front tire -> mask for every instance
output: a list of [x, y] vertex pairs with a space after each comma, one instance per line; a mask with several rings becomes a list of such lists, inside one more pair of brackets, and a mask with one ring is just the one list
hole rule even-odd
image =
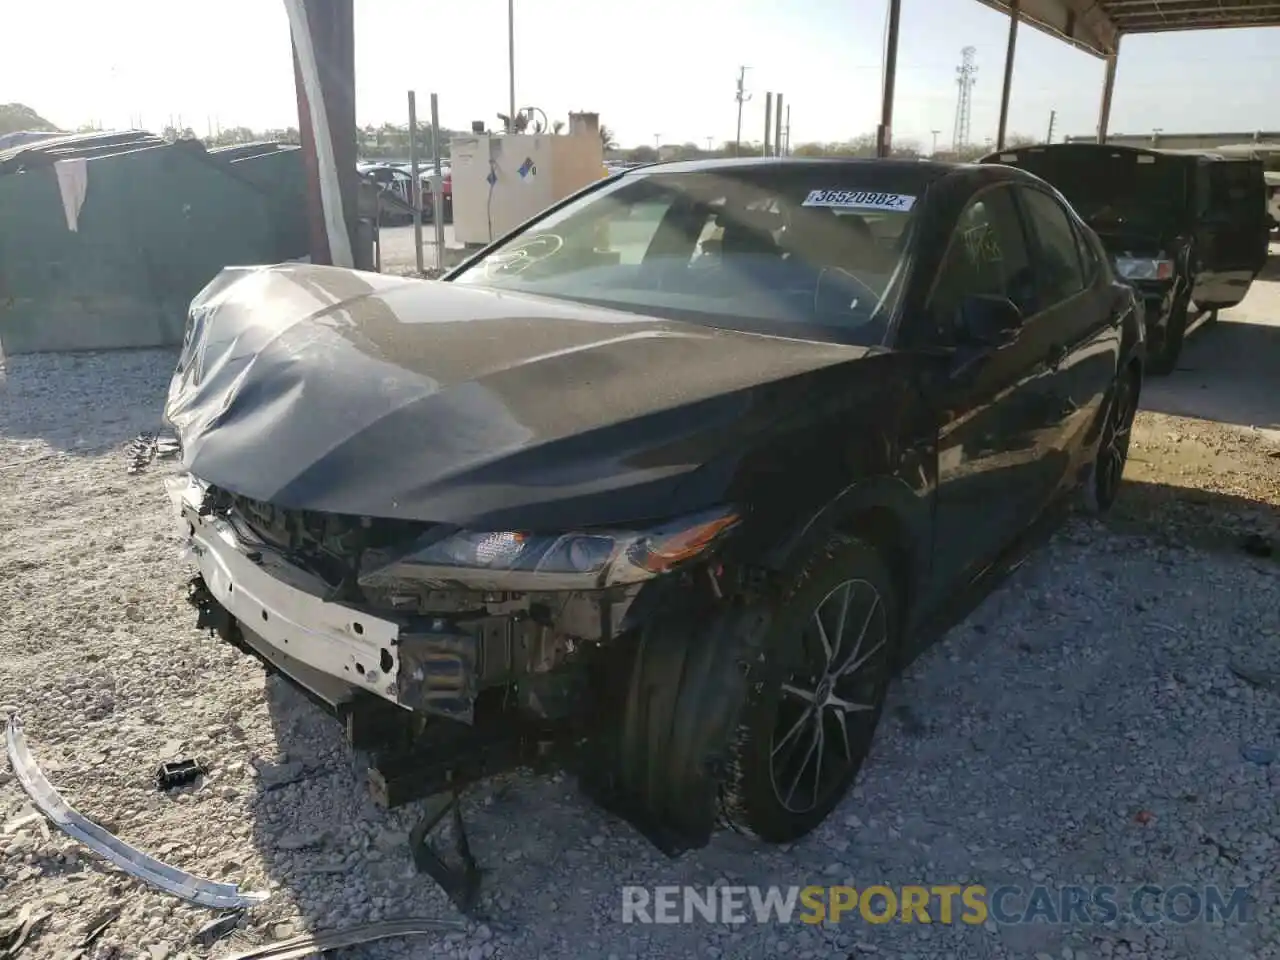
[[891, 573], [878, 552], [865, 541], [834, 534], [808, 558], [784, 590], [748, 678], [748, 694], [730, 750], [728, 775], [722, 787], [722, 813], [731, 826], [772, 844], [794, 841], [815, 829], [844, 797], [869, 753], [893, 669], [900, 636], [900, 594]]

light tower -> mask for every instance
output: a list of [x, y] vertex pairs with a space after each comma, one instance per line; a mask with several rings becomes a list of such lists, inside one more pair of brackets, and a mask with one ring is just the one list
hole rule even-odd
[[968, 146], [970, 137], [972, 92], [976, 79], [977, 67], [975, 61], [976, 47], [967, 46], [962, 49], [962, 61], [956, 70], [958, 91], [953, 140], [953, 151], [958, 152]]

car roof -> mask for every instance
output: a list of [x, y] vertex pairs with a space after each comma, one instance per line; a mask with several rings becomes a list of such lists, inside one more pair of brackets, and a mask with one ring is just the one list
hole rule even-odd
[[1014, 166], [932, 160], [925, 158], [847, 158], [833, 157], [773, 158], [754, 157], [750, 158], [720, 158], [654, 162], [619, 172], [615, 175], [623, 178], [648, 176], [654, 174], [687, 174], [739, 170], [799, 170], [855, 172], [861, 170], [884, 172], [898, 170], [919, 177], [926, 186], [945, 180], [961, 195], [986, 184], [1002, 181], [1041, 183], [1040, 177]]
[[1134, 156], [1167, 156], [1172, 154], [1201, 153], [1201, 151], [1174, 151], [1122, 144], [1075, 142], [1066, 142], [1051, 144], [1032, 144], [995, 151], [980, 158], [979, 163], [997, 163], [1002, 155], [1052, 152], [1056, 154], [1094, 154], [1107, 153], [1112, 155], [1123, 154]]
[[627, 169], [626, 175], [644, 172], [662, 172], [681, 173], [776, 167], [791, 169], [809, 167], [825, 169], [845, 167], [851, 169], [873, 165], [881, 168], [892, 167], [915, 171], [926, 170], [942, 174], [969, 165], [965, 164], [910, 158], [791, 157], [787, 158], [759, 157], [742, 157], [738, 158], [714, 158], [662, 161], [642, 164]]

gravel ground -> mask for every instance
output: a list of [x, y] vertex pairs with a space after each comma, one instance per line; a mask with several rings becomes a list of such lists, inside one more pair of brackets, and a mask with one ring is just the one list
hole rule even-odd
[[[513, 775], [474, 792], [466, 810], [474, 846], [488, 870], [486, 908], [496, 921], [451, 933], [351, 950], [350, 957], [866, 957], [887, 958], [1280, 957], [1280, 646], [1280, 564], [1239, 550], [1230, 538], [1275, 516], [1275, 460], [1265, 448], [1241, 450], [1222, 427], [1142, 416], [1133, 484], [1109, 526], [1075, 519], [910, 669], [896, 688], [872, 758], [852, 795], [815, 835], [794, 847], [765, 849], [723, 833], [705, 850], [669, 862], [630, 830], [581, 799], [570, 780]], [[111, 905], [123, 911], [94, 947], [94, 956], [167, 957], [216, 955], [317, 927], [381, 918], [456, 915], [432, 884], [414, 874], [404, 842], [417, 808], [386, 814], [372, 805], [335, 724], [247, 659], [194, 631], [157, 465], [137, 477], [125, 476], [125, 450], [138, 431], [154, 427], [173, 354], [143, 352], [100, 356], [14, 358], [0, 370], [0, 703], [22, 709], [33, 754], [70, 802], [129, 842], [196, 874], [273, 892], [234, 938], [209, 950], [191, 946], [192, 935], [212, 915], [145, 888], [84, 855], [71, 840], [23, 819], [29, 804], [4, 763], [0, 768], [0, 933], [26, 904], [55, 914], [20, 956], [67, 957], [91, 922]], [[727, 882], [770, 884], [960, 883], [1135, 886], [1140, 883], [1249, 886], [1253, 923], [1226, 925], [867, 925], [622, 925], [620, 885]], [[1167, 458], [1170, 429], [1243, 466], [1227, 490], [1180, 495], [1177, 478], [1141, 464]], [[1153, 523], [1172, 502], [1231, 514], [1237, 527], [1204, 549]], [[195, 753], [214, 771], [202, 783], [166, 796], [150, 784], [158, 760]], [[1205, 470], [1173, 457], [1174, 469]]]

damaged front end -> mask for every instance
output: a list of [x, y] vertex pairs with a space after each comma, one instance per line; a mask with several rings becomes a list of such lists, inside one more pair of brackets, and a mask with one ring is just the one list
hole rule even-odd
[[[171, 498], [198, 571], [189, 592], [201, 625], [258, 657], [344, 719], [352, 745], [375, 751], [372, 791], [388, 807], [454, 788], [466, 781], [569, 745], [592, 771], [594, 791], [670, 851], [704, 843], [713, 825], [715, 749], [729, 734], [718, 721], [654, 740], [655, 725], [685, 723], [696, 715], [673, 700], [679, 696], [706, 704], [705, 692], [689, 691], [681, 658], [698, 646], [723, 647], [711, 656], [731, 655], [742, 633], [732, 628], [720, 642], [696, 634], [721, 632], [735, 593], [721, 558], [740, 520], [731, 509], [717, 509], [642, 530], [606, 530], [550, 535], [514, 531], [474, 532], [451, 526], [278, 508], [186, 476], [169, 481]], [[687, 741], [692, 753], [656, 804], [639, 796], [657, 784], [647, 766], [661, 759], [680, 767], [674, 741]], [[696, 818], [677, 799], [692, 785], [680, 779], [688, 773], [708, 800]], [[709, 716], [733, 717], [722, 701]]]
[[574, 691], [589, 649], [608, 644], [635, 626], [631, 610], [647, 584], [715, 547], [737, 522], [731, 511], [713, 511], [640, 533], [600, 532], [544, 537], [516, 532], [474, 533], [447, 526], [288, 510], [242, 497], [187, 477], [173, 483], [170, 490], [201, 574], [192, 595], [204, 612], [204, 626], [218, 627], [219, 607], [240, 625], [241, 632], [308, 668], [298, 680], [306, 687], [314, 670], [329, 678], [310, 690], [335, 706], [362, 690], [407, 710], [472, 724], [478, 695], [487, 688], [508, 687], [518, 707], [548, 719], [563, 716], [578, 698]]

